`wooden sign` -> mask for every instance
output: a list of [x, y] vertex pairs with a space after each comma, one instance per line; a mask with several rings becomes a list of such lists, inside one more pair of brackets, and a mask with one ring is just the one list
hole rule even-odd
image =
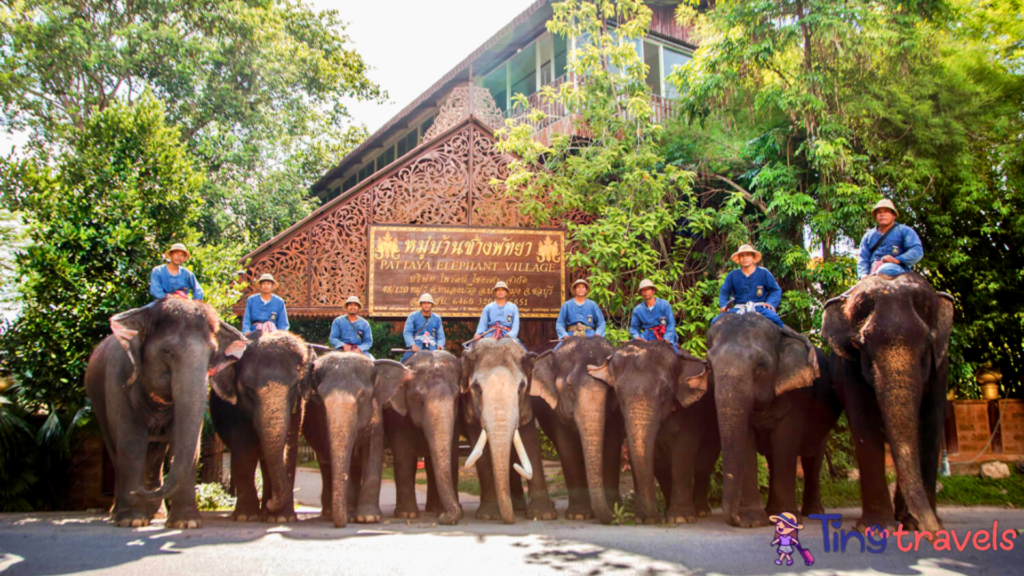
[[565, 295], [565, 230], [383, 225], [370, 225], [367, 315], [381, 317], [404, 317], [419, 307], [418, 300], [421, 294], [430, 293], [436, 302], [435, 310], [445, 318], [478, 318], [484, 306], [493, 301], [493, 286], [503, 280], [510, 288], [509, 300], [518, 306], [521, 318], [556, 318]]

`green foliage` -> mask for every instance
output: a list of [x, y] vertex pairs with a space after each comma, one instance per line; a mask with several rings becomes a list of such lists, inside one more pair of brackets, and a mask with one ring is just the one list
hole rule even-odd
[[196, 485], [196, 499], [199, 511], [215, 511], [232, 510], [236, 503], [236, 498], [228, 494], [220, 483], [202, 483]]
[[[612, 515], [611, 525], [619, 526], [628, 525], [635, 525], [635, 515], [625, 502], [621, 503], [614, 503]], [[627, 496], [633, 495], [635, 493], [631, 492]]]

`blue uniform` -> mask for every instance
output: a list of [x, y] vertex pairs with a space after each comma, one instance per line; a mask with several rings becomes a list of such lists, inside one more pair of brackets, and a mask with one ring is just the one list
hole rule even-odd
[[664, 327], [663, 339], [672, 344], [673, 348], [678, 352], [677, 338], [674, 315], [670, 304], [662, 299], [656, 299], [654, 306], [650, 310], [643, 301], [634, 308], [631, 320], [629, 331], [631, 337], [651, 341], [658, 339], [655, 332], [658, 327]]
[[364, 319], [359, 316], [354, 323], [349, 321], [347, 316], [340, 316], [333, 321], [329, 341], [332, 347], [336, 349], [341, 348], [343, 344], [356, 345], [365, 355], [370, 356], [368, 352], [372, 346], [373, 342], [372, 332], [369, 323]]
[[193, 273], [184, 267], [179, 267], [178, 275], [172, 275], [165, 264], [156, 267], [152, 270], [150, 282], [150, 293], [156, 301], [176, 292], [180, 291], [191, 293], [191, 297], [196, 300], [203, 300], [203, 291]]
[[[433, 312], [429, 318], [425, 318], [421, 311], [416, 311], [409, 315], [405, 324], [403, 335], [406, 348], [410, 348], [415, 344], [419, 346], [421, 350], [443, 350], [446, 343], [441, 316]], [[414, 353], [407, 352], [403, 355], [402, 362], [406, 360]]]
[[[777, 309], [781, 301], [783, 291], [769, 271], [762, 267], [757, 267], [749, 277], [740, 269], [733, 270], [727, 276], [720, 291], [719, 300], [719, 308], [724, 307], [731, 297], [735, 298], [735, 307], [725, 313], [735, 312], [742, 306], [749, 302], [766, 303]], [[754, 309], [780, 327], [784, 325], [776, 311], [766, 306], [758, 306]], [[721, 313], [712, 320], [712, 324], [723, 315]]]
[[[569, 334], [567, 327], [573, 327], [581, 324], [587, 327], [585, 333], [586, 337], [605, 336], [605, 320], [602, 313], [596, 303], [590, 299], [586, 299], [583, 304], [578, 304], [575, 299], [570, 299], [562, 305], [556, 323], [556, 334], [560, 340]], [[561, 347], [560, 342], [555, 348]]]
[[910, 271], [911, 267], [919, 262], [923, 257], [923, 246], [917, 233], [910, 227], [896, 223], [893, 230], [889, 234], [873, 252], [869, 250], [882, 235], [876, 228], [869, 230], [864, 236], [861, 242], [857, 267], [858, 277], [862, 279], [870, 274], [872, 265], [887, 255], [895, 257], [902, 264], [885, 263], [875, 273], [896, 276]]
[[290, 325], [287, 316], [286, 308], [283, 299], [276, 295], [271, 295], [270, 302], [264, 302], [260, 294], [255, 294], [248, 297], [242, 324], [242, 333], [252, 332], [252, 323], [260, 324], [266, 322], [272, 322], [278, 330], [288, 330]]
[[[502, 337], [509, 337], [517, 340], [520, 322], [518, 306], [511, 302], [506, 302], [505, 306], [499, 307], [494, 301], [485, 306], [482, 312], [475, 334], [482, 334], [497, 325], [501, 325], [504, 330]], [[493, 333], [487, 335], [493, 337]]]

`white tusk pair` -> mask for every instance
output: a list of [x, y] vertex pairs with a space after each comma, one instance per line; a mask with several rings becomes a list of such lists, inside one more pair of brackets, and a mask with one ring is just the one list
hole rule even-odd
[[[533, 472], [531, 463], [521, 439], [518, 429], [514, 432], [513, 443], [517, 454], [523, 466], [514, 463], [513, 467], [519, 474], [528, 480], [532, 480]], [[487, 434], [486, 430], [482, 430], [479, 438], [473, 450], [467, 459], [464, 465], [464, 469], [468, 469], [474, 466], [482, 455], [487, 443]]]

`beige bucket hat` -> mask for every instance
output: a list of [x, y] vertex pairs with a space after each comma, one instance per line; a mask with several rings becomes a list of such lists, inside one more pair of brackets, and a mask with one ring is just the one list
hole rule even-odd
[[164, 254], [164, 259], [170, 260], [170, 256], [172, 252], [179, 251], [184, 252], [186, 257], [186, 261], [191, 257], [189, 252], [183, 243], [174, 243]]
[[257, 281], [257, 285], [259, 285], [266, 281], [269, 281], [273, 283], [275, 287], [279, 284], [274, 278], [273, 275], [268, 273], [263, 273]]
[[877, 210], [885, 208], [891, 210], [897, 218], [899, 214], [894, 205], [892, 201], [888, 199], [880, 199], [871, 211], [873, 218]]
[[642, 291], [647, 288], [651, 288], [657, 291], [657, 288], [651, 280], [645, 278], [641, 281], [638, 289], [638, 293]]
[[343, 306], [347, 308], [348, 304], [354, 303], [358, 305], [361, 309], [363, 306], [360, 299], [356, 296], [352, 294], [345, 302]]
[[436, 305], [436, 303], [432, 297], [429, 293], [424, 293], [423, 296], [422, 294], [417, 302], [421, 304], [425, 302], [431, 303], [432, 305]]
[[735, 253], [731, 255], [731, 260], [739, 265], [739, 255], [745, 253], [753, 253], [755, 256], [755, 263], [761, 262], [762, 258], [762, 253], [757, 250], [752, 246], [748, 244], [744, 244], [739, 247]]
[[503, 289], [507, 291], [505, 292], [510, 292], [508, 285], [503, 281], [498, 281], [492, 290], [493, 293], [499, 289]]
[[588, 293], [591, 288], [591, 286], [588, 280], [582, 278], [578, 279], [572, 284], [571, 288], [574, 292], [576, 285], [581, 284], [585, 285], [587, 287], [588, 291]]

